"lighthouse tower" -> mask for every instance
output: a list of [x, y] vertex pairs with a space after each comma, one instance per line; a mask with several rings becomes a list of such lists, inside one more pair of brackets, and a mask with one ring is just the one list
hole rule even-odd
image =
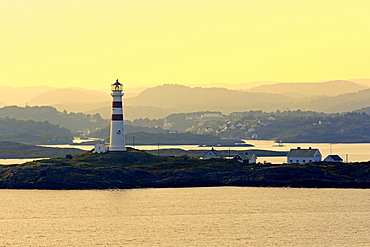
[[111, 85], [112, 94], [111, 92], [111, 94], [113, 99], [112, 104], [112, 113], [110, 129], [110, 140], [109, 151], [126, 151], [124, 131], [123, 109], [122, 106], [122, 96], [124, 95], [122, 91], [122, 84], [118, 82], [118, 78], [115, 83]]

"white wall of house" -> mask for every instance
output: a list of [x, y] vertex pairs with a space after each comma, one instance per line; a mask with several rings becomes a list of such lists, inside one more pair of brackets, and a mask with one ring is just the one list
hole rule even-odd
[[250, 157], [249, 162], [250, 163], [256, 163], [257, 158], [256, 155], [254, 155]]
[[223, 157], [217, 153], [212, 150], [210, 151], [208, 151], [203, 157], [204, 160], [215, 158], [217, 158], [222, 159]]
[[99, 144], [95, 144], [94, 150], [93, 153], [104, 153], [108, 152], [108, 150], [109, 144], [105, 143], [97, 143]]
[[305, 157], [298, 157], [288, 156], [287, 159], [287, 163], [290, 164], [297, 163], [302, 164], [308, 162], [320, 162], [322, 160], [322, 156], [320, 152], [318, 151], [316, 151], [314, 155], [315, 156]]

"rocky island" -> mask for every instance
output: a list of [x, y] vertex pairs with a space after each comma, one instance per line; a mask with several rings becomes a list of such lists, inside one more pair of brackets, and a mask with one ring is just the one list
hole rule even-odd
[[113, 152], [101, 154], [95, 154], [88, 152], [63, 158], [56, 158], [31, 162], [20, 165], [6, 165], [0, 166], [0, 188], [15, 189], [118, 189], [141, 188], [188, 187], [223, 186], [249, 186], [327, 188], [370, 188], [370, 163], [327, 163], [327, 162], [299, 164], [282, 164], [278, 165], [268, 164], [242, 164], [234, 160], [220, 160], [216, 159], [206, 160], [186, 157], [166, 157], [158, 156], [134, 149], [128, 147], [128, 152]]

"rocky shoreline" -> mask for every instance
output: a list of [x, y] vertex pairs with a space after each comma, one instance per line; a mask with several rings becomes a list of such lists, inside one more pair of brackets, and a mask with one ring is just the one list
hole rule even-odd
[[111, 189], [191, 187], [228, 186], [275, 187], [333, 188], [370, 188], [370, 163], [352, 163], [348, 164], [323, 162], [317, 163], [309, 163], [301, 165], [242, 164], [233, 160], [202, 160], [186, 157], [182, 158], [176, 157], [159, 157], [139, 150], [129, 149], [129, 152], [119, 153], [94, 154], [90, 152], [80, 155], [76, 155], [71, 158], [57, 158], [26, 163], [22, 165], [0, 166], [0, 189]]

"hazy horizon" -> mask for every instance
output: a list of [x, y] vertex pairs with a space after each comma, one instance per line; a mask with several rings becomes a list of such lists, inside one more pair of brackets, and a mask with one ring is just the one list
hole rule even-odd
[[[123, 84], [123, 88], [131, 90], [137, 90], [149, 88], [166, 85], [180, 85], [190, 87], [192, 88], [197, 87], [207, 88], [218, 87], [223, 87], [223, 88], [236, 90], [241, 89], [248, 89], [257, 88], [261, 86], [280, 84], [317, 84], [329, 82], [334, 81], [349, 81], [365, 87], [370, 87], [370, 78], [345, 79], [341, 79], [318, 81], [255, 81], [236, 83], [218, 82], [200, 83], [196, 84], [176, 83], [156, 83], [144, 85], [136, 85], [126, 81], [119, 79], [119, 82]], [[105, 83], [102, 87], [98, 88], [92, 88], [87, 85], [71, 85], [67, 84], [57, 85], [38, 84], [30, 85], [22, 85], [18, 84], [4, 85], [0, 84], [0, 87], [17, 88], [36, 88], [41, 87], [45, 88], [48, 87], [52, 90], [57, 89], [85, 89], [89, 90], [96, 91], [110, 92], [110, 85], [114, 83], [116, 79]]]
[[368, 30], [370, 2], [365, 0], [351, 1], [304, 1], [282, 0], [251, 1], [247, 0], [215, 1], [206, 0], [194, 1], [126, 1], [116, 0], [91, 2], [86, 0], [57, 2], [42, 0], [33, 1], [18, 0], [4, 2], [0, 11], [0, 21], [2, 29], [2, 51], [0, 85], [18, 86], [45, 85], [55, 87], [78, 87], [103, 90], [118, 78], [130, 88], [152, 86], [166, 84], [178, 84], [192, 86], [219, 83], [233, 84], [271, 81], [275, 82], [311, 82], [337, 80], [344, 80], [348, 78], [370, 78], [368, 63], [370, 55]]

